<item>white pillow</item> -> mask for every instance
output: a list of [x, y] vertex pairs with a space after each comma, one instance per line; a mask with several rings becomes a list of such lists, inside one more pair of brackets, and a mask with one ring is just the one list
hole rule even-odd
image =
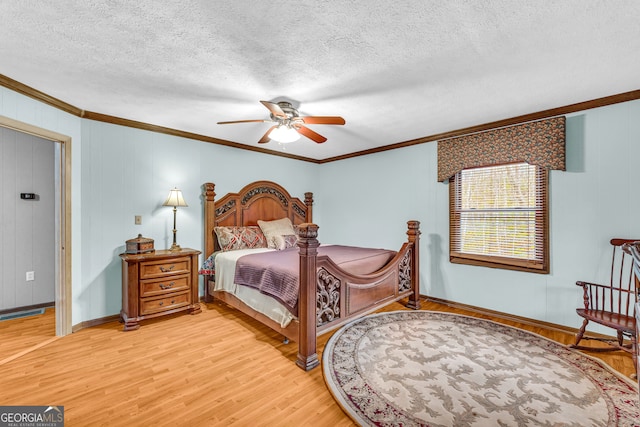
[[292, 235], [296, 234], [291, 221], [288, 217], [276, 220], [270, 221], [266, 221], [258, 220], [257, 222], [262, 231], [266, 238], [268, 248], [276, 248], [277, 246], [275, 240], [276, 236]]

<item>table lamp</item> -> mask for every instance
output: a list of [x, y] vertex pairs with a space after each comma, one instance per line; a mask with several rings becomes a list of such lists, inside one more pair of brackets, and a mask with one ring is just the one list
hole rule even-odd
[[179, 251], [181, 250], [180, 246], [176, 244], [176, 215], [178, 206], [182, 207], [186, 207], [188, 206], [183, 198], [181, 190], [174, 188], [170, 192], [166, 200], [163, 204], [163, 206], [173, 206], [173, 243], [169, 251]]

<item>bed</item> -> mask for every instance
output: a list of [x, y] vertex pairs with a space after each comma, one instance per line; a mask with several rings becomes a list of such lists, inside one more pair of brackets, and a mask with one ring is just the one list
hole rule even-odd
[[[307, 371], [319, 365], [316, 340], [318, 335], [331, 331], [354, 319], [370, 313], [386, 305], [406, 298], [408, 307], [419, 310], [419, 221], [407, 221], [407, 240], [398, 251], [375, 250], [376, 262], [367, 266], [371, 271], [353, 268], [354, 264], [345, 258], [353, 251], [360, 255], [362, 249], [332, 245], [320, 245], [318, 238], [318, 226], [313, 223], [313, 193], [305, 193], [304, 200], [291, 196], [281, 185], [268, 181], [258, 181], [247, 185], [236, 193], [230, 193], [216, 200], [214, 183], [203, 184], [204, 214], [204, 240], [206, 257], [215, 254], [215, 263], [199, 271], [205, 278], [205, 303], [217, 299], [247, 314], [298, 344], [296, 365]], [[264, 252], [266, 257], [295, 257], [297, 302], [293, 314], [283, 302], [286, 298], [274, 299], [263, 290], [233, 283], [239, 273], [246, 271], [243, 266], [235, 270], [237, 263], [259, 256], [255, 252]], [[279, 223], [287, 220], [295, 229], [295, 242], [278, 249], [243, 249], [222, 251], [214, 230], [237, 228], [254, 228], [259, 225]], [[267, 265], [281, 265], [275, 258], [268, 258]], [[358, 256], [367, 259], [369, 254]], [[282, 237], [275, 245], [282, 244]]]

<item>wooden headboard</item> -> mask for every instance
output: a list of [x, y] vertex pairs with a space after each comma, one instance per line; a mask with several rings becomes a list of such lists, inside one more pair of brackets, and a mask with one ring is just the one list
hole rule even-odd
[[294, 225], [312, 222], [313, 193], [306, 192], [304, 202], [299, 199], [290, 195], [282, 186], [270, 181], [257, 181], [243, 187], [238, 193], [229, 193], [220, 199], [215, 201], [215, 184], [207, 183], [203, 184], [205, 208], [204, 214], [205, 222], [204, 226], [205, 258], [215, 251], [219, 249], [217, 240], [214, 233], [214, 226], [244, 226], [257, 225], [258, 220], [269, 221], [288, 217]]

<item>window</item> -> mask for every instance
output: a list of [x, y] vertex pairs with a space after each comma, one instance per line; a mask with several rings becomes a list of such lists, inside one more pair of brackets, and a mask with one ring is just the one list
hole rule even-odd
[[464, 169], [453, 176], [450, 180], [450, 261], [456, 263], [485, 266], [541, 273], [549, 273], [548, 248], [548, 171], [542, 167], [521, 163]]

